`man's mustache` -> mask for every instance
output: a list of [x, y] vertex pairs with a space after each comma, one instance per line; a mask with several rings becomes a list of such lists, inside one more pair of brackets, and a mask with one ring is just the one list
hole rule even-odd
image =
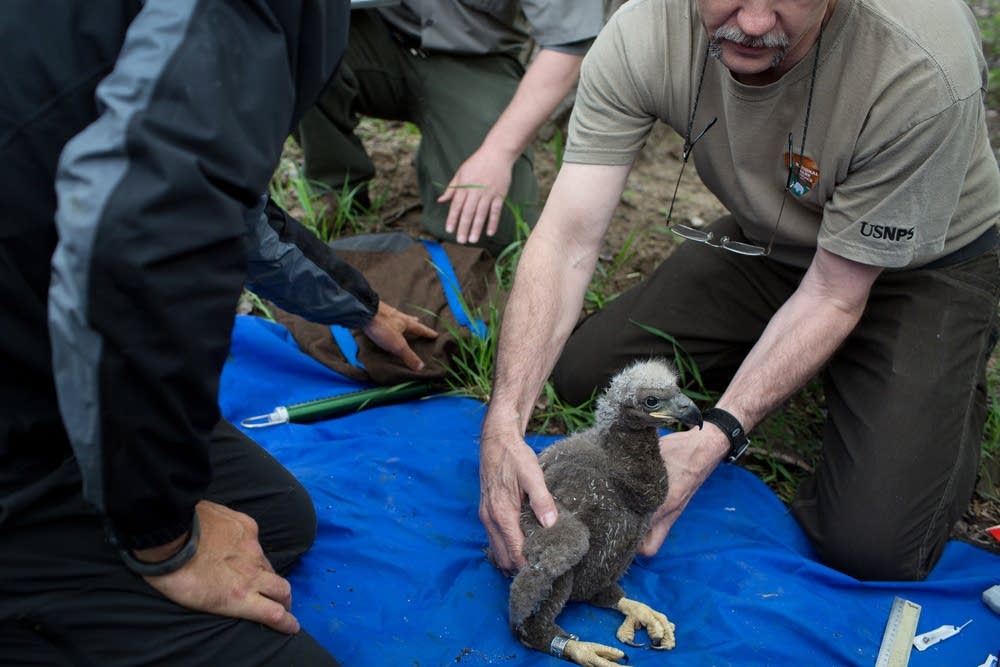
[[777, 66], [785, 57], [789, 41], [786, 35], [779, 31], [772, 31], [760, 36], [754, 37], [749, 36], [736, 26], [724, 25], [714, 31], [709, 44], [709, 55], [717, 59], [721, 58], [721, 42], [729, 41], [742, 46], [753, 48], [775, 48], [777, 52], [772, 60], [771, 67]]
[[760, 36], [754, 37], [749, 36], [736, 26], [730, 25], [723, 25], [713, 33], [713, 42], [729, 41], [749, 48], [769, 48], [786, 49], [788, 45], [788, 37], [780, 31], [772, 31]]

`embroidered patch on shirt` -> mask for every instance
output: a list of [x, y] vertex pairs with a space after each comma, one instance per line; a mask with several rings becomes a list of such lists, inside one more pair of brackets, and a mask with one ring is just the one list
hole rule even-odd
[[[795, 163], [791, 167], [792, 171], [791, 176], [791, 182], [789, 186], [789, 191], [797, 197], [802, 197], [807, 193], [818, 183], [819, 177], [818, 164], [811, 158], [792, 153]], [[785, 167], [788, 168], [790, 164], [790, 153], [784, 152], [783, 157]]]

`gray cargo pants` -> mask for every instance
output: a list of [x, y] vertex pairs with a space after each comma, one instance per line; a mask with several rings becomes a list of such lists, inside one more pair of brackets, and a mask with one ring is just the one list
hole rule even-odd
[[[457, 169], [479, 146], [512, 97], [525, 70], [519, 61], [510, 55], [452, 55], [423, 52], [400, 44], [374, 10], [353, 11], [348, 51], [337, 75], [300, 123], [298, 137], [304, 151], [306, 177], [327, 184], [336, 191], [366, 183], [375, 175], [375, 167], [361, 140], [353, 133], [361, 116], [413, 122], [422, 132], [416, 159], [416, 168], [425, 230], [440, 240], [454, 241], [454, 235], [444, 231], [449, 206], [436, 203]], [[530, 149], [516, 161], [507, 198], [509, 204], [518, 208], [524, 221], [533, 227], [540, 209], [537, 183], [533, 170], [533, 157]], [[506, 206], [496, 236], [482, 235], [479, 245], [495, 255], [516, 239], [515, 218]]]

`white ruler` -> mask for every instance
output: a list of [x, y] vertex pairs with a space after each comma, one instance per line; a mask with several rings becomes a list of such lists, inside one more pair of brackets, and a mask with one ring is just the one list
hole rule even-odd
[[876, 662], [876, 667], [905, 667], [908, 663], [921, 609], [920, 605], [897, 596], [894, 598]]

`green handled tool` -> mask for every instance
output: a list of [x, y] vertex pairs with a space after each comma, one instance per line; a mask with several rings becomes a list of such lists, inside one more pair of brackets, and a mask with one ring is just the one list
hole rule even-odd
[[240, 422], [244, 428], [257, 428], [286, 423], [308, 423], [340, 416], [371, 407], [399, 402], [428, 395], [433, 392], [433, 384], [426, 382], [411, 381], [387, 387], [375, 387], [324, 398], [283, 406], [278, 406], [270, 413], [247, 418]]

